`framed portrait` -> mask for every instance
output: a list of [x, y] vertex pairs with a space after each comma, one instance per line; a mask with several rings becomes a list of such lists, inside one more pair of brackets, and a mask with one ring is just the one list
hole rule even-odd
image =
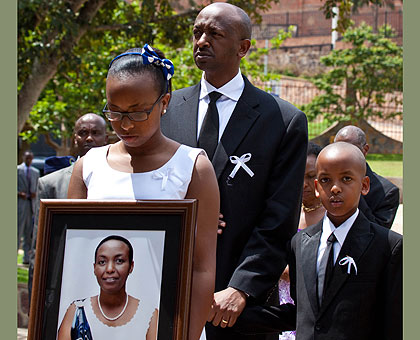
[[[182, 340], [187, 338], [192, 278], [192, 262], [197, 206], [197, 200], [156, 200], [118, 201], [66, 200], [41, 200], [40, 213], [28, 334], [29, 340], [60, 339], [71, 323], [72, 333], [79, 322], [82, 310], [92, 336], [103, 340], [127, 337], [127, 333], [139, 339], [155, 339]], [[105, 292], [121, 291], [122, 286], [125, 290], [126, 303], [121, 313], [121, 325], [111, 327], [104, 318], [111, 320], [103, 311], [100, 301]], [[129, 261], [130, 265], [114, 271], [113, 263], [122, 264]]]

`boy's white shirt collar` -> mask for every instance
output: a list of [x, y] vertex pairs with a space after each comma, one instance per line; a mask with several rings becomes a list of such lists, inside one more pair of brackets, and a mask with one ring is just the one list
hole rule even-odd
[[340, 225], [336, 228], [328, 217], [326, 212], [323, 219], [322, 233], [321, 238], [321, 242], [325, 242], [333, 231], [336, 237], [341, 249], [348, 233], [359, 213], [358, 207], [353, 215], [352, 215]]
[[[207, 81], [204, 77], [204, 71], [201, 79], [201, 86], [199, 100], [204, 99], [210, 92], [217, 91], [223, 95], [221, 98], [222, 100], [224, 96], [232, 100], [237, 102], [242, 94], [245, 84], [244, 80], [241, 73], [239, 68], [237, 75], [231, 80], [220, 88], [216, 88]], [[210, 101], [208, 97], [207, 96], [207, 100]]]

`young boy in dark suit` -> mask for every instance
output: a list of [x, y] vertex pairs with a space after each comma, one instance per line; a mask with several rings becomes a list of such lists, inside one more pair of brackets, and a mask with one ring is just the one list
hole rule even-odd
[[366, 163], [363, 155], [357, 147], [348, 143], [338, 142], [323, 148], [316, 161], [317, 177], [315, 184], [316, 194], [321, 200], [327, 212], [322, 221], [295, 234], [291, 242], [291, 257], [290, 262], [291, 294], [297, 305], [265, 306], [258, 306], [246, 308], [235, 326], [246, 333], [277, 332], [293, 329], [293, 324], [296, 319], [296, 340], [317, 339], [345, 340], [402, 339], [402, 236], [369, 221], [358, 209], [360, 195], [366, 195], [369, 190], [369, 179], [366, 175]]

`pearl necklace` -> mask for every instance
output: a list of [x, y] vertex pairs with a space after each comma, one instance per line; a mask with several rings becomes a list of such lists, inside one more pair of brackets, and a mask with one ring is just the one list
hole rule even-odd
[[126, 294], [126, 301], [124, 306], [122, 310], [117, 316], [113, 317], [109, 317], [104, 313], [100, 303], [99, 293], [97, 299], [98, 303], [99, 309], [101, 313], [104, 318], [110, 321], [114, 321], [121, 317], [124, 313], [127, 307], [128, 303], [128, 294]]

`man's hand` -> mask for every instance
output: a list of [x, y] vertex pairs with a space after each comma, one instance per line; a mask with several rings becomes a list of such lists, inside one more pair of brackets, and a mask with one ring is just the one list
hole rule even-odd
[[218, 229], [217, 232], [219, 235], [223, 233], [224, 229], [226, 226], [226, 222], [225, 222], [221, 219], [223, 218], [223, 214], [219, 213]]
[[27, 198], [27, 194], [24, 192], [18, 192], [18, 197], [19, 197], [26, 200]]
[[214, 294], [214, 299], [209, 316], [207, 321], [212, 323], [215, 327], [220, 325], [223, 328], [228, 327], [232, 327], [235, 323], [237, 319], [242, 312], [245, 307], [246, 303], [246, 297], [245, 293], [234, 288], [230, 287], [225, 289]]
[[288, 264], [281, 275], [280, 279], [287, 282], [290, 282], [289, 271], [289, 267]]

